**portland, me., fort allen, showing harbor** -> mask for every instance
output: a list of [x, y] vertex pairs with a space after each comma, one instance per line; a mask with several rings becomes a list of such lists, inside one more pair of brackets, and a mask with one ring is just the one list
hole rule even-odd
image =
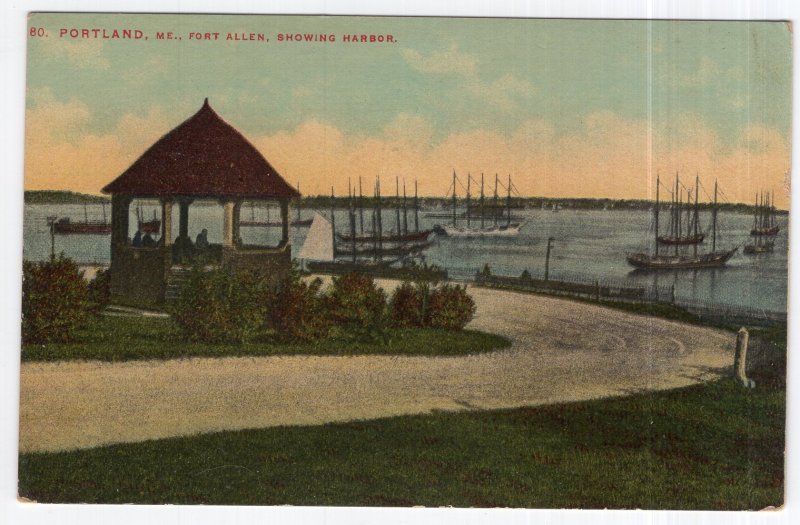
[[507, 19], [479, 18], [33, 13], [28, 20], [18, 494], [24, 502], [399, 507], [757, 510], [784, 505], [792, 29], [783, 22]]

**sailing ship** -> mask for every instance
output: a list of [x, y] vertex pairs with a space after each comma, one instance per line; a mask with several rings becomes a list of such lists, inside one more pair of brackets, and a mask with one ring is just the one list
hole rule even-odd
[[[434, 231], [438, 234], [453, 237], [467, 238], [480, 237], [512, 237], [518, 235], [525, 222], [511, 222], [511, 194], [512, 184], [510, 174], [508, 178], [505, 212], [505, 224], [501, 224], [503, 217], [495, 213], [491, 218], [492, 224], [487, 226], [487, 218], [485, 211], [484, 178], [481, 174], [481, 187], [477, 217], [473, 217], [472, 212], [470, 188], [472, 177], [468, 174], [466, 193], [466, 199], [465, 224], [459, 226], [457, 210], [457, 190], [458, 178], [454, 169], [452, 188], [452, 225], [434, 225]], [[492, 208], [498, 209], [498, 192], [499, 178], [496, 173], [493, 203]]]
[[[672, 196], [672, 201], [670, 209], [670, 233], [667, 235], [660, 235], [656, 238], [658, 243], [668, 245], [692, 245], [702, 243], [705, 238], [705, 234], [699, 231], [699, 210], [698, 206], [699, 184], [699, 177], [696, 177], [694, 195], [694, 203], [693, 210], [690, 209], [692, 194], [692, 190], [687, 190], [686, 209], [685, 215], [683, 209], [682, 193], [678, 175], [676, 172], [675, 189]], [[684, 215], [686, 220], [684, 229]]]
[[142, 209], [140, 205], [137, 205], [136, 209], [138, 229], [143, 233], [156, 233], [160, 232], [161, 222], [156, 215], [156, 210], [153, 210], [153, 219], [148, 221], [144, 220]]
[[675, 250], [670, 254], [661, 252], [659, 239], [659, 195], [660, 181], [657, 177], [656, 194], [656, 202], [653, 209], [654, 215], [654, 253], [631, 253], [626, 255], [626, 259], [629, 264], [640, 269], [656, 270], [667, 269], [691, 269], [714, 268], [724, 266], [738, 249], [737, 247], [726, 251], [716, 251], [717, 223], [717, 208], [718, 188], [715, 180], [714, 197], [712, 212], [712, 247], [710, 252], [702, 254], [698, 253], [698, 243], [693, 243], [693, 254], [681, 253], [681, 244], [675, 244], [663, 250]]
[[751, 236], [755, 237], [755, 242], [745, 245], [743, 249], [744, 253], [750, 255], [769, 253], [774, 250], [774, 240], [770, 239], [778, 234], [780, 227], [775, 223], [774, 216], [774, 195], [767, 194], [766, 197], [763, 192], [759, 195], [756, 195], [756, 204], [754, 208], [754, 223], [751, 232]]
[[[425, 230], [419, 230], [419, 203], [417, 182], [414, 183], [415, 191], [413, 199], [413, 209], [414, 227], [413, 231], [409, 231], [406, 188], [404, 181], [402, 201], [399, 195], [399, 179], [396, 178], [396, 199], [399, 206], [396, 209], [395, 231], [383, 234], [382, 241], [389, 243], [418, 243], [427, 241], [433, 231], [429, 229]], [[357, 244], [374, 243], [376, 237], [371, 233], [365, 233], [363, 216], [364, 212], [361, 178], [359, 176], [359, 193], [357, 210], [359, 219], [360, 233], [337, 233], [337, 239], [345, 243], [352, 243], [354, 239]], [[348, 189], [351, 203], [355, 197], [354, 192]], [[399, 216], [402, 210], [402, 224]]]
[[101, 221], [88, 219], [88, 214], [86, 204], [84, 204], [84, 221], [80, 222], [73, 222], [69, 217], [61, 218], [52, 223], [53, 232], [60, 234], [81, 234], [106, 235], [111, 233], [111, 225], [107, 220], [105, 209], [105, 203], [102, 203], [103, 211], [103, 220]]
[[771, 199], [769, 192], [766, 197], [762, 191], [761, 194], [756, 196], [756, 203], [754, 217], [754, 225], [750, 232], [751, 236], [775, 236], [779, 233], [780, 227], [776, 224], [775, 217], [774, 192]]
[[415, 213], [415, 231], [404, 233], [403, 222], [407, 230], [407, 214], [404, 214], [405, 220], [401, 223], [399, 207], [396, 213], [396, 231], [388, 235], [384, 232], [380, 193], [380, 181], [376, 181], [375, 190], [376, 204], [372, 212], [372, 231], [367, 233], [363, 229], [363, 206], [357, 207], [361, 225], [361, 235], [357, 234], [356, 218], [357, 212], [354, 200], [354, 192], [349, 192], [350, 197], [348, 211], [349, 235], [344, 236], [336, 232], [335, 219], [335, 209], [331, 209], [329, 220], [317, 212], [299, 255], [309, 271], [328, 273], [360, 272], [378, 276], [409, 277], [413, 276], [421, 278], [438, 279], [446, 278], [446, 272], [437, 268], [432, 268], [414, 263], [414, 257], [417, 257], [432, 244], [428, 239], [429, 232], [419, 232], [418, 213]]
[[[252, 227], [282, 227], [282, 221], [278, 220], [270, 220], [269, 206], [265, 207], [267, 216], [266, 220], [257, 220], [255, 216], [255, 203], [251, 201], [250, 208], [251, 213], [249, 219], [240, 219], [239, 224], [241, 226]], [[290, 226], [297, 227], [310, 227], [312, 223], [313, 219], [301, 219], [301, 199], [299, 196], [296, 201], [296, 218], [290, 221]], [[297, 187], [299, 193], [299, 181]]]

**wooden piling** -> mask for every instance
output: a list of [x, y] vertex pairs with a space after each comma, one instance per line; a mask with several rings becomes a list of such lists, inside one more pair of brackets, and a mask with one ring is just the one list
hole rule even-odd
[[747, 388], [754, 388], [756, 383], [752, 380], [747, 378], [746, 373], [746, 369], [747, 353], [749, 341], [749, 334], [746, 328], [743, 327], [738, 331], [736, 345], [736, 351], [734, 361], [734, 377], [739, 384]]

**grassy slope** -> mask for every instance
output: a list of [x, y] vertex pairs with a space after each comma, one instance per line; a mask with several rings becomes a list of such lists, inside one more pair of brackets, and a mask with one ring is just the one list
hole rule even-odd
[[100, 317], [79, 334], [75, 342], [67, 344], [25, 345], [22, 352], [22, 361], [49, 361], [73, 359], [96, 359], [110, 361], [120, 361], [138, 359], [160, 359], [205, 356], [211, 357], [281, 355], [347, 355], [370, 354], [423, 355], [456, 356], [491, 351], [510, 346], [510, 342], [501, 336], [475, 331], [449, 332], [432, 329], [391, 330], [388, 344], [355, 341], [348, 339], [329, 338], [313, 344], [290, 344], [279, 342], [267, 337], [260, 341], [244, 344], [212, 344], [187, 342], [182, 339], [172, 319], [124, 317]]
[[760, 388], [752, 392], [739, 388], [729, 379], [673, 391], [554, 406], [470, 413], [445, 413], [311, 427], [293, 427], [220, 433], [54, 454], [28, 454], [20, 456], [20, 495], [43, 502], [166, 503], [407, 506], [411, 505], [501, 507], [757, 509], [782, 503], [785, 398], [782, 389]]

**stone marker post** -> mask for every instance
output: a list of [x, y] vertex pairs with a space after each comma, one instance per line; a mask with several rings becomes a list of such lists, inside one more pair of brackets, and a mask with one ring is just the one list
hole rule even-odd
[[738, 332], [736, 346], [736, 350], [734, 362], [734, 376], [739, 384], [747, 388], [754, 388], [756, 383], [752, 380], [747, 378], [746, 373], [746, 364], [749, 339], [749, 333], [743, 326]]

